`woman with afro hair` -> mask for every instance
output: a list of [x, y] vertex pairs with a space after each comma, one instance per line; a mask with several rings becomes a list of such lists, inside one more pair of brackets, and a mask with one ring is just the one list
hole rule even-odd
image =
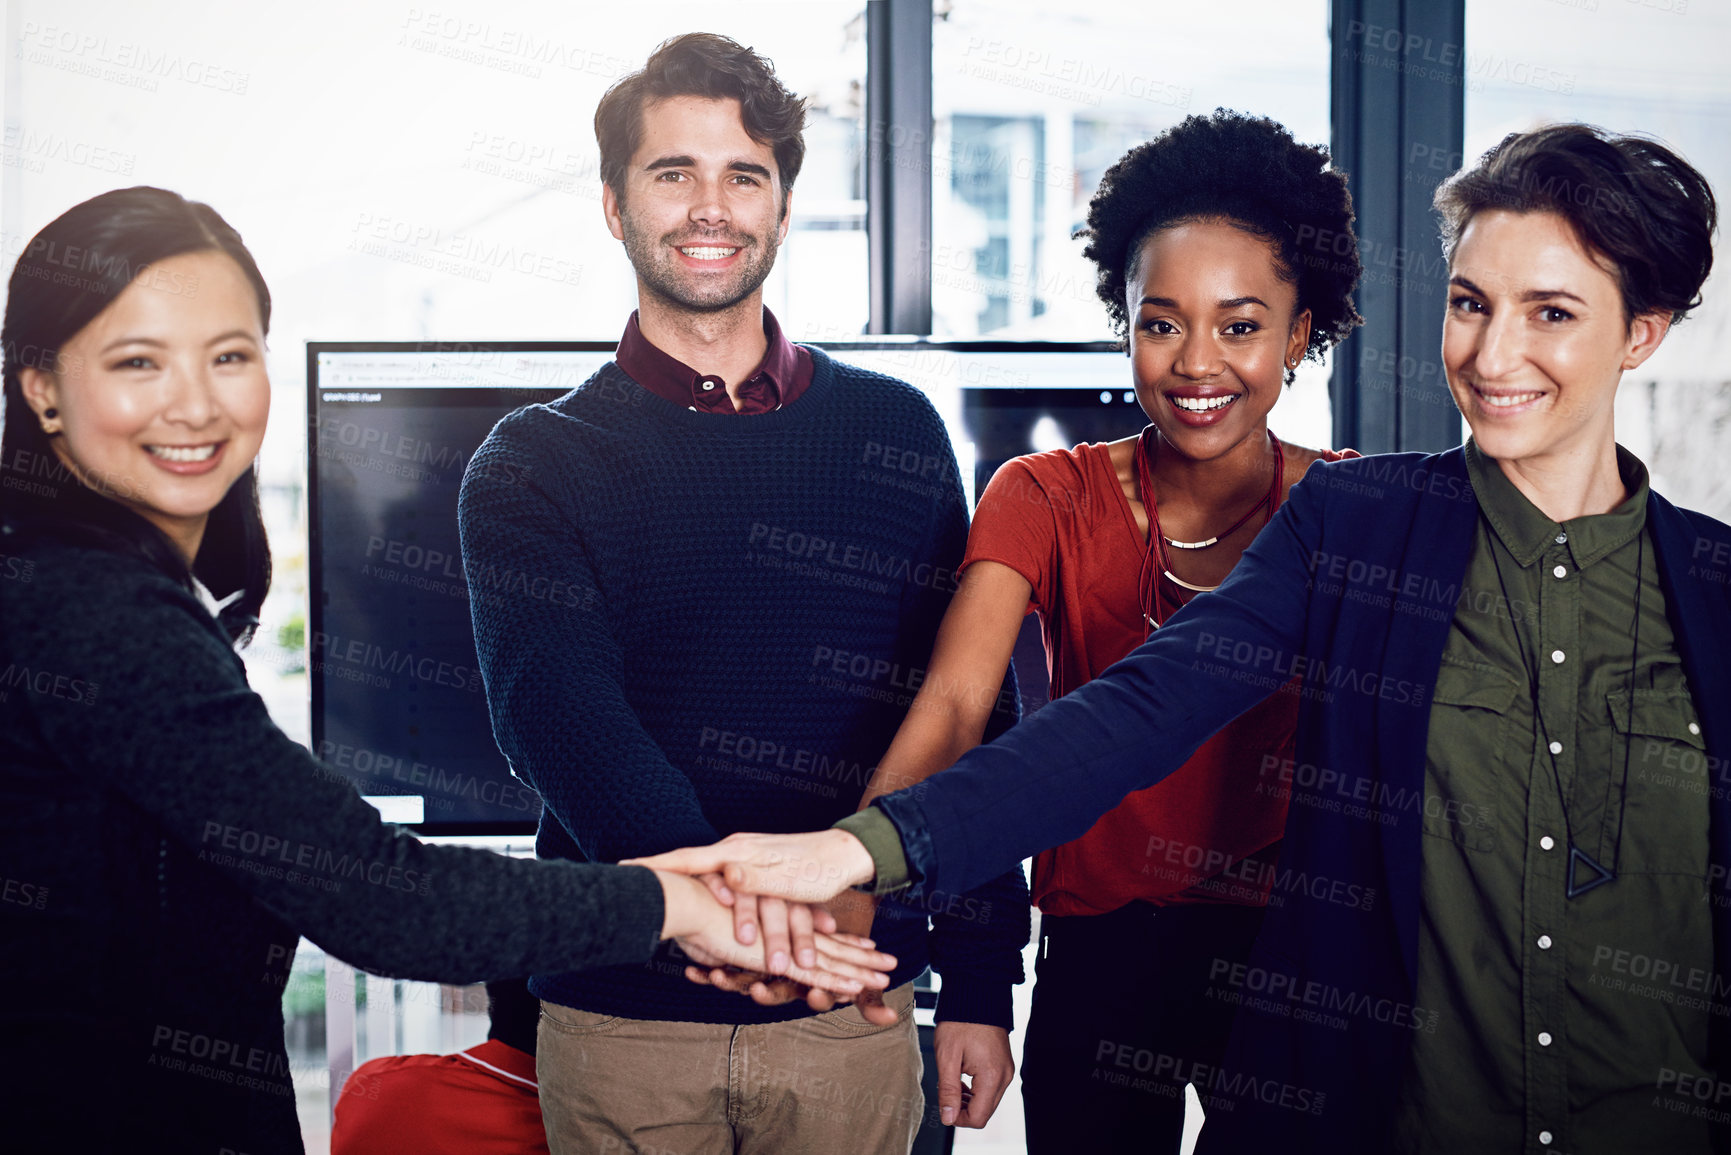
[[[862, 802], [937, 772], [979, 742], [1025, 612], [1040, 614], [1054, 699], [1092, 679], [1137, 646], [1197, 593], [1219, 585], [1313, 461], [1341, 456], [1281, 442], [1266, 419], [1301, 358], [1319, 358], [1361, 321], [1350, 298], [1360, 273], [1348, 185], [1321, 147], [1302, 144], [1274, 121], [1221, 110], [1187, 119], [1129, 152], [1107, 171], [1089, 209], [1086, 254], [1098, 266], [1097, 290], [1125, 344], [1137, 397], [1151, 422], [1137, 437], [1014, 458], [998, 471], [978, 504], [956, 595], [938, 636], [929, 675]], [[1278, 768], [1290, 765], [1298, 699], [1294, 681], [1237, 719], [1161, 785], [1132, 794], [1083, 836], [1036, 858], [1032, 894], [1042, 913], [1038, 977], [1025, 1047], [1023, 1084], [1029, 1152], [1179, 1150], [1187, 1084], [1219, 1063], [1234, 1008], [1204, 995], [1213, 969], [1243, 962], [1271, 898], [1289, 789]], [[976, 1073], [971, 1098], [989, 1115], [1004, 1087]]]

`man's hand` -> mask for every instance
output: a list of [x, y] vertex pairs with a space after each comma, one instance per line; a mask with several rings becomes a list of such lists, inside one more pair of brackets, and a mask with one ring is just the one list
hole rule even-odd
[[[942, 1124], [973, 1128], [984, 1127], [994, 1112], [1014, 1075], [1015, 1065], [1006, 1031], [999, 1027], [972, 1023], [944, 1021], [937, 1023], [934, 1048], [938, 1072], [940, 1120]], [[963, 1075], [969, 1076], [971, 1085], [963, 1085]]]
[[[686, 977], [693, 982], [747, 995], [760, 1005], [776, 1006], [802, 998], [813, 1011], [822, 1013], [847, 1000], [834, 997], [825, 990], [763, 973], [713, 965], [708, 959], [693, 959], [701, 965], [686, 968]], [[866, 942], [875, 916], [876, 898], [849, 890], [827, 904], [828, 914], [833, 918], [835, 934], [844, 941]], [[880, 990], [866, 988], [852, 998], [867, 1021], [886, 1026], [895, 1024], [896, 1011], [883, 1005]], [[736, 928], [739, 924], [738, 908], [750, 904], [749, 897], [736, 896]], [[814, 918], [821, 922], [821, 914], [814, 913]]]
[[[878, 898], [856, 891], [843, 891], [825, 905], [837, 924], [838, 932], [868, 938], [875, 918]], [[855, 996], [854, 1003], [867, 1021], [883, 1026], [893, 1025], [898, 1017], [895, 1010], [886, 1006], [882, 1000], [882, 990], [868, 989]]]
[[801, 903], [820, 903], [874, 877], [875, 866], [861, 841], [844, 831], [831, 829], [807, 834], [736, 834], [708, 847], [683, 849], [624, 863], [695, 876], [720, 873], [733, 894], [767, 895]]
[[[654, 872], [663, 889], [665, 911], [662, 938], [675, 938], [687, 953], [707, 966], [730, 966], [764, 972], [766, 965], [762, 945], [748, 946], [736, 942], [733, 915], [699, 879], [663, 871]], [[887, 972], [894, 968], [895, 958], [872, 949], [869, 940], [826, 933], [836, 926], [828, 911], [806, 911], [804, 917], [823, 929], [814, 935], [811, 968], [794, 963], [788, 965], [787, 978], [843, 996], [853, 997], [865, 990], [881, 990], [887, 983]]]

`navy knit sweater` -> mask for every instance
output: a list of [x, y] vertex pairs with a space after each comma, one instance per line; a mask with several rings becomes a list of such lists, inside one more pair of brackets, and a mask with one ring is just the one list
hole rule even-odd
[[[813, 385], [793, 406], [753, 417], [696, 413], [653, 395], [612, 363], [555, 403], [529, 406], [503, 418], [471, 460], [460, 495], [460, 525], [478, 652], [497, 740], [516, 773], [540, 793], [546, 806], [537, 843], [540, 855], [601, 863], [714, 841], [730, 832], [819, 830], [852, 812], [919, 685], [965, 544], [968, 515], [944, 425], [928, 402], [908, 384], [835, 362], [816, 349]], [[1018, 869], [966, 895], [927, 895], [914, 907], [883, 903], [872, 934], [900, 963], [891, 983], [911, 979], [929, 959], [943, 979], [939, 1018], [1011, 1026], [1010, 987], [1023, 978], [1019, 953], [1029, 931], [1027, 888]], [[765, 1009], [740, 996], [687, 982], [680, 959], [664, 949], [649, 964], [534, 976], [530, 990], [547, 1001], [629, 1018], [731, 1023], [777, 1022], [811, 1013], [801, 1004]], [[1014, 717], [1013, 681], [1002, 698], [989, 737]]]

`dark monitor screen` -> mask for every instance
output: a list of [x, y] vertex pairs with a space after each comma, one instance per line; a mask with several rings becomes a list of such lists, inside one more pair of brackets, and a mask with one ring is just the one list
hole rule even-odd
[[[539, 798], [515, 776], [494, 743], [473, 638], [457, 525], [457, 497], [466, 463], [499, 419], [522, 405], [552, 401], [580, 384], [613, 355], [613, 342], [471, 344], [313, 343], [308, 345], [310, 592], [308, 663], [314, 750], [379, 805], [387, 817], [429, 834], [516, 834], [531, 831], [539, 816]], [[823, 343], [822, 348], [843, 360], [907, 380], [934, 402], [950, 431], [971, 502], [1003, 460], [1036, 449], [1127, 436], [1146, 422], [1129, 388], [1127, 359], [1104, 342], [1067, 344], [891, 340]], [[1025, 702], [1045, 690], [1038, 636], [1026, 631], [1017, 666]]]

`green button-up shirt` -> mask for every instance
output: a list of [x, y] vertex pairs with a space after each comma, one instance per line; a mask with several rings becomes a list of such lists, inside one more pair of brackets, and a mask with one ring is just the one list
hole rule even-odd
[[[1609, 513], [1556, 524], [1540, 512], [1469, 441], [1466, 461], [1482, 512], [1436, 683], [1427, 744], [1416, 1006], [1437, 1010], [1434, 1029], [1417, 1032], [1397, 1111], [1397, 1149], [1408, 1153], [1705, 1151], [1707, 1123], [1731, 1107], [1704, 1066], [1712, 999], [1727, 997], [1713, 976], [1704, 744], [1680, 662], [1645, 521], [1649, 480], [1640, 461], [1618, 450], [1627, 499]], [[870, 808], [837, 824], [859, 836], [874, 859], [880, 893], [905, 884], [907, 867], [897, 830], [883, 812]], [[1573, 899], [1566, 898], [1571, 840], [1616, 878]]]
[[[1619, 448], [1617, 461], [1629, 496], [1611, 512], [1557, 523], [1541, 512], [1469, 441], [1465, 460], [1482, 512], [1436, 684], [1427, 742], [1416, 1004], [1440, 1010], [1434, 1031], [1417, 1033], [1397, 1115], [1398, 1149], [1418, 1153], [1507, 1151], [1597, 1153], [1706, 1151], [1711, 1108], [1675, 1092], [1680, 1080], [1704, 1077], [1713, 980], [1712, 907], [1706, 900], [1709, 813], [1701, 776], [1675, 772], [1704, 748], [1669, 619], [1646, 521], [1648, 478], [1643, 464]], [[1568, 898], [1572, 846], [1613, 874], [1614, 880]], [[1599, 877], [1591, 864], [1575, 862], [1576, 886]]]

